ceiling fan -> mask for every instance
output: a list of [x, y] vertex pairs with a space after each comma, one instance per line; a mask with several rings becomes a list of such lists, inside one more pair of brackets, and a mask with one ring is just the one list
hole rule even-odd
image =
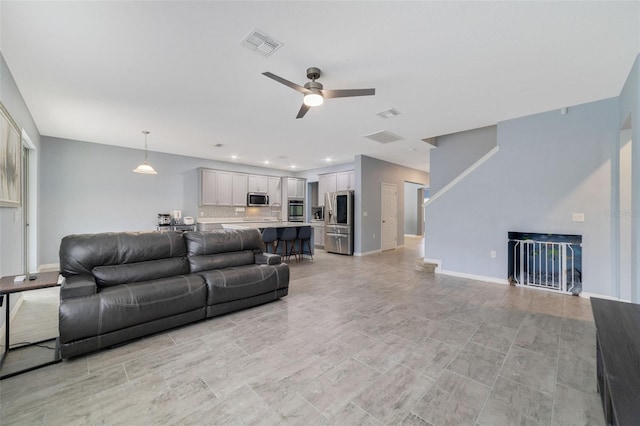
[[296, 117], [298, 119], [303, 117], [311, 107], [322, 105], [325, 99], [333, 98], [348, 97], [375, 95], [375, 89], [355, 89], [333, 90], [323, 89], [323, 85], [315, 80], [321, 76], [321, 69], [314, 67], [307, 68], [307, 76], [311, 81], [305, 83], [303, 87], [269, 72], [261, 73], [264, 75], [289, 87], [304, 94], [303, 103]]

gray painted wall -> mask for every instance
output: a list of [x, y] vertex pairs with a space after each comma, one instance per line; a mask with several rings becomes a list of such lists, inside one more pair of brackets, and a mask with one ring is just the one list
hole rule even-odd
[[[612, 295], [610, 247], [611, 243], [611, 221], [607, 212], [611, 209], [612, 165], [618, 137], [618, 98], [612, 98], [569, 108], [568, 115], [561, 115], [557, 110], [498, 123], [497, 134], [501, 150], [449, 191], [426, 208], [425, 245], [425, 258], [442, 260], [442, 269], [481, 276], [503, 279], [507, 279], [507, 232], [512, 231], [573, 234], [583, 235], [583, 288], [585, 292]], [[573, 212], [585, 214], [585, 223], [571, 222]], [[489, 258], [492, 250], [498, 252], [495, 259]]]
[[[387, 183], [396, 184], [398, 190], [397, 209], [397, 222], [398, 246], [404, 245], [404, 182], [420, 183], [425, 186], [429, 186], [429, 173], [405, 167], [363, 155], [357, 155], [355, 163], [356, 194], [362, 194], [360, 197], [356, 196], [355, 205], [355, 237], [354, 250], [356, 254], [364, 254], [380, 250], [381, 212], [381, 183]], [[368, 216], [363, 216], [365, 211]]]
[[497, 145], [497, 125], [481, 128], [438, 137], [437, 140], [437, 148], [430, 150], [430, 170], [431, 176], [430, 189], [432, 194], [436, 193], [452, 180]]
[[631, 216], [631, 256], [632, 262], [629, 267], [631, 276], [631, 286], [630, 293], [632, 302], [640, 304], [640, 266], [638, 262], [640, 255], [640, 212], [640, 98], [640, 70], [640, 54], [635, 61], [619, 97], [619, 107], [620, 111], [618, 125], [620, 129], [629, 128], [633, 142], [631, 166], [632, 183]]
[[196, 216], [199, 199], [199, 177], [197, 168], [201, 167], [278, 176], [288, 174], [284, 171], [154, 152], [149, 152], [149, 162], [157, 171], [159, 175], [142, 175], [131, 172], [143, 160], [144, 152], [140, 150], [55, 138], [43, 137], [42, 147], [40, 207], [45, 214], [40, 228], [41, 242], [41, 263], [58, 263], [58, 247], [62, 237], [74, 233], [90, 233], [110, 231], [129, 231], [154, 230], [157, 222], [157, 213], [173, 210], [183, 210], [183, 216]]
[[[23, 229], [23, 215], [22, 208], [14, 208], [0, 207], [0, 276], [22, 274], [24, 268], [23, 264], [21, 240]], [[0, 52], [0, 100], [20, 129], [24, 129], [30, 137], [36, 148], [32, 155], [38, 156], [40, 144], [40, 134], [36, 126], [8, 67]], [[4, 323], [6, 303], [0, 309], [0, 326]], [[13, 296], [12, 301], [12, 307], [19, 298]], [[19, 220], [13, 220], [17, 211]], [[37, 228], [37, 222], [32, 224]], [[4, 339], [1, 344], [4, 345]]]
[[422, 206], [423, 202], [418, 199], [418, 189], [426, 187], [425, 185], [412, 183], [408, 182], [404, 182], [404, 216], [405, 220], [404, 227], [404, 234], [413, 235], [422, 235], [419, 232], [420, 227], [418, 223], [419, 216], [418, 213], [418, 208]]

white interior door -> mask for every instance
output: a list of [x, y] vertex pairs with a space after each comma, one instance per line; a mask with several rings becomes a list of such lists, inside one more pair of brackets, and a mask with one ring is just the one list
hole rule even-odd
[[397, 186], [394, 184], [382, 183], [381, 198], [381, 249], [382, 251], [394, 249], [397, 247]]

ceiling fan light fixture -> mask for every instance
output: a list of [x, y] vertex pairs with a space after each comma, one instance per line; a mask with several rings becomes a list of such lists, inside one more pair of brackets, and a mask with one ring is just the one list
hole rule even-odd
[[303, 101], [304, 104], [310, 107], [313, 107], [322, 105], [324, 101], [323, 95], [317, 92], [313, 91], [310, 93], [305, 94]]
[[156, 175], [157, 173], [149, 163], [148, 164], [147, 158], [148, 154], [147, 145], [147, 135], [151, 132], [147, 131], [142, 131], [142, 132], [145, 136], [145, 155], [144, 162], [134, 169], [133, 172], [136, 173], [141, 174]]

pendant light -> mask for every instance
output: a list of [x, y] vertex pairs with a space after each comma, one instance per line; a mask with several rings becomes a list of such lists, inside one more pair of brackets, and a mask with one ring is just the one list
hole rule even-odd
[[132, 171], [135, 173], [146, 174], [150, 174], [154, 175], [158, 173], [153, 169], [153, 167], [152, 166], [148, 164], [147, 157], [148, 152], [147, 149], [147, 135], [151, 132], [147, 131], [142, 131], [142, 132], [145, 136], [145, 153], [144, 162], [137, 167], [137, 168]]

